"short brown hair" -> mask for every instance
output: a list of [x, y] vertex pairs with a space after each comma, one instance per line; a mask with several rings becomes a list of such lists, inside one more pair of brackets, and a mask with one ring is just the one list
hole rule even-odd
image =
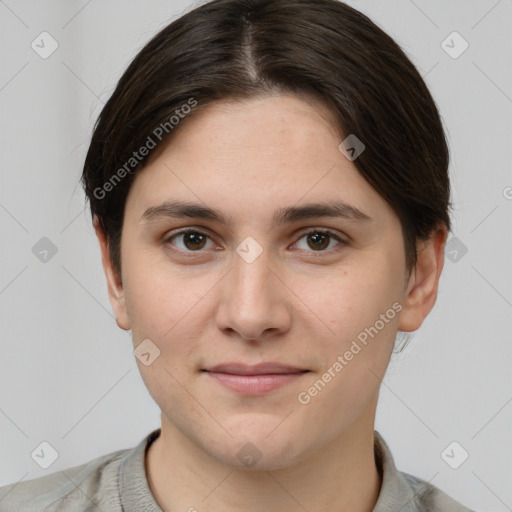
[[[149, 156], [138, 161], [116, 181], [112, 181], [137, 149], [142, 147], [157, 127], [167, 123], [192, 98], [201, 107], [220, 99], [244, 99], [276, 92], [313, 95], [329, 108], [337, 122], [339, 133], [356, 135], [365, 145], [365, 150], [354, 162], [359, 172], [394, 209], [402, 224], [407, 268], [411, 269], [416, 261], [416, 242], [428, 238], [440, 221], [450, 228], [449, 203], [450, 190], [448, 173], [449, 153], [439, 113], [429, 90], [415, 67], [397, 44], [365, 15], [337, 0], [214, 0], [194, 9], [168, 25], [149, 41], [129, 65], [97, 120], [83, 170], [82, 183], [91, 208], [108, 240], [111, 260], [115, 269], [121, 273], [120, 244], [126, 198], [135, 175], [147, 162]], [[176, 130], [169, 129], [158, 143], [164, 145]], [[109, 182], [108, 194], [98, 193]]]

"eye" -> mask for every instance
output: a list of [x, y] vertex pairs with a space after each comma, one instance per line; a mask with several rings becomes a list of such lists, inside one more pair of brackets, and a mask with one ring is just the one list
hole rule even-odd
[[[175, 233], [166, 238], [164, 242], [172, 245], [179, 251], [189, 253], [196, 252], [200, 252], [204, 249], [212, 248], [216, 246], [209, 235], [196, 229], [187, 229]], [[326, 252], [339, 246], [347, 243], [330, 230], [314, 229], [308, 232], [303, 234], [295, 245], [297, 249], [316, 252]]]
[[[173, 234], [165, 240], [165, 243], [170, 243], [176, 246], [180, 250], [184, 252], [196, 252], [200, 251], [206, 247], [208, 243], [215, 245], [208, 235], [200, 231], [193, 229], [189, 229]], [[180, 243], [173, 244], [174, 239], [182, 242]]]
[[[334, 247], [346, 244], [340, 237], [328, 230], [324, 230], [314, 229], [304, 234], [297, 243], [298, 249], [305, 250], [311, 249], [316, 252], [326, 252], [326, 249], [334, 248], [330, 247], [333, 241], [337, 242]], [[305, 239], [306, 246], [300, 247], [299, 245], [301, 240]]]

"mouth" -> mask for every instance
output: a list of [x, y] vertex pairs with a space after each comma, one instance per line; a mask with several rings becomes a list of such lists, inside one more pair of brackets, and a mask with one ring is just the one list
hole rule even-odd
[[248, 365], [240, 363], [227, 363], [211, 367], [206, 369], [201, 370], [216, 382], [231, 390], [248, 396], [261, 395], [267, 393], [297, 380], [310, 371], [302, 368], [270, 362], [256, 365]]

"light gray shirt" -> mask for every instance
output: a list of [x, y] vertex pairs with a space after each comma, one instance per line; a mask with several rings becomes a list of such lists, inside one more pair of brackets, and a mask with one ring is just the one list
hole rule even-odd
[[[135, 448], [121, 450], [96, 458], [85, 464], [28, 481], [15, 483], [0, 488], [0, 512], [162, 512], [150, 490], [145, 471], [145, 455], [149, 445], [160, 435], [160, 429], [156, 429], [145, 438]], [[373, 512], [474, 512], [455, 501], [435, 486], [423, 480], [397, 470], [388, 446], [376, 430], [374, 436], [375, 459], [382, 481], [380, 493]]]

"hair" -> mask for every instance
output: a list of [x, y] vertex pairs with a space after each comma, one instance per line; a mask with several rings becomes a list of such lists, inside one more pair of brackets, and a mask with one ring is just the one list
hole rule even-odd
[[417, 242], [428, 238], [441, 222], [450, 230], [450, 189], [448, 172], [449, 154], [441, 119], [435, 103], [419, 72], [394, 40], [362, 13], [337, 0], [213, 0], [192, 10], [169, 24], [149, 41], [128, 66], [96, 122], [83, 169], [82, 182], [91, 210], [107, 240], [114, 270], [121, 274], [120, 245], [126, 199], [135, 175], [147, 164], [149, 156], [134, 158], [134, 152], [158, 139], [158, 146], [165, 145], [176, 131], [195, 111], [184, 107], [195, 102], [199, 109], [218, 100], [240, 101], [277, 93], [289, 93], [316, 98], [331, 111], [338, 133], [356, 135], [366, 148], [353, 162], [363, 177], [390, 205], [400, 220], [404, 241], [406, 267], [410, 272], [417, 260]]

